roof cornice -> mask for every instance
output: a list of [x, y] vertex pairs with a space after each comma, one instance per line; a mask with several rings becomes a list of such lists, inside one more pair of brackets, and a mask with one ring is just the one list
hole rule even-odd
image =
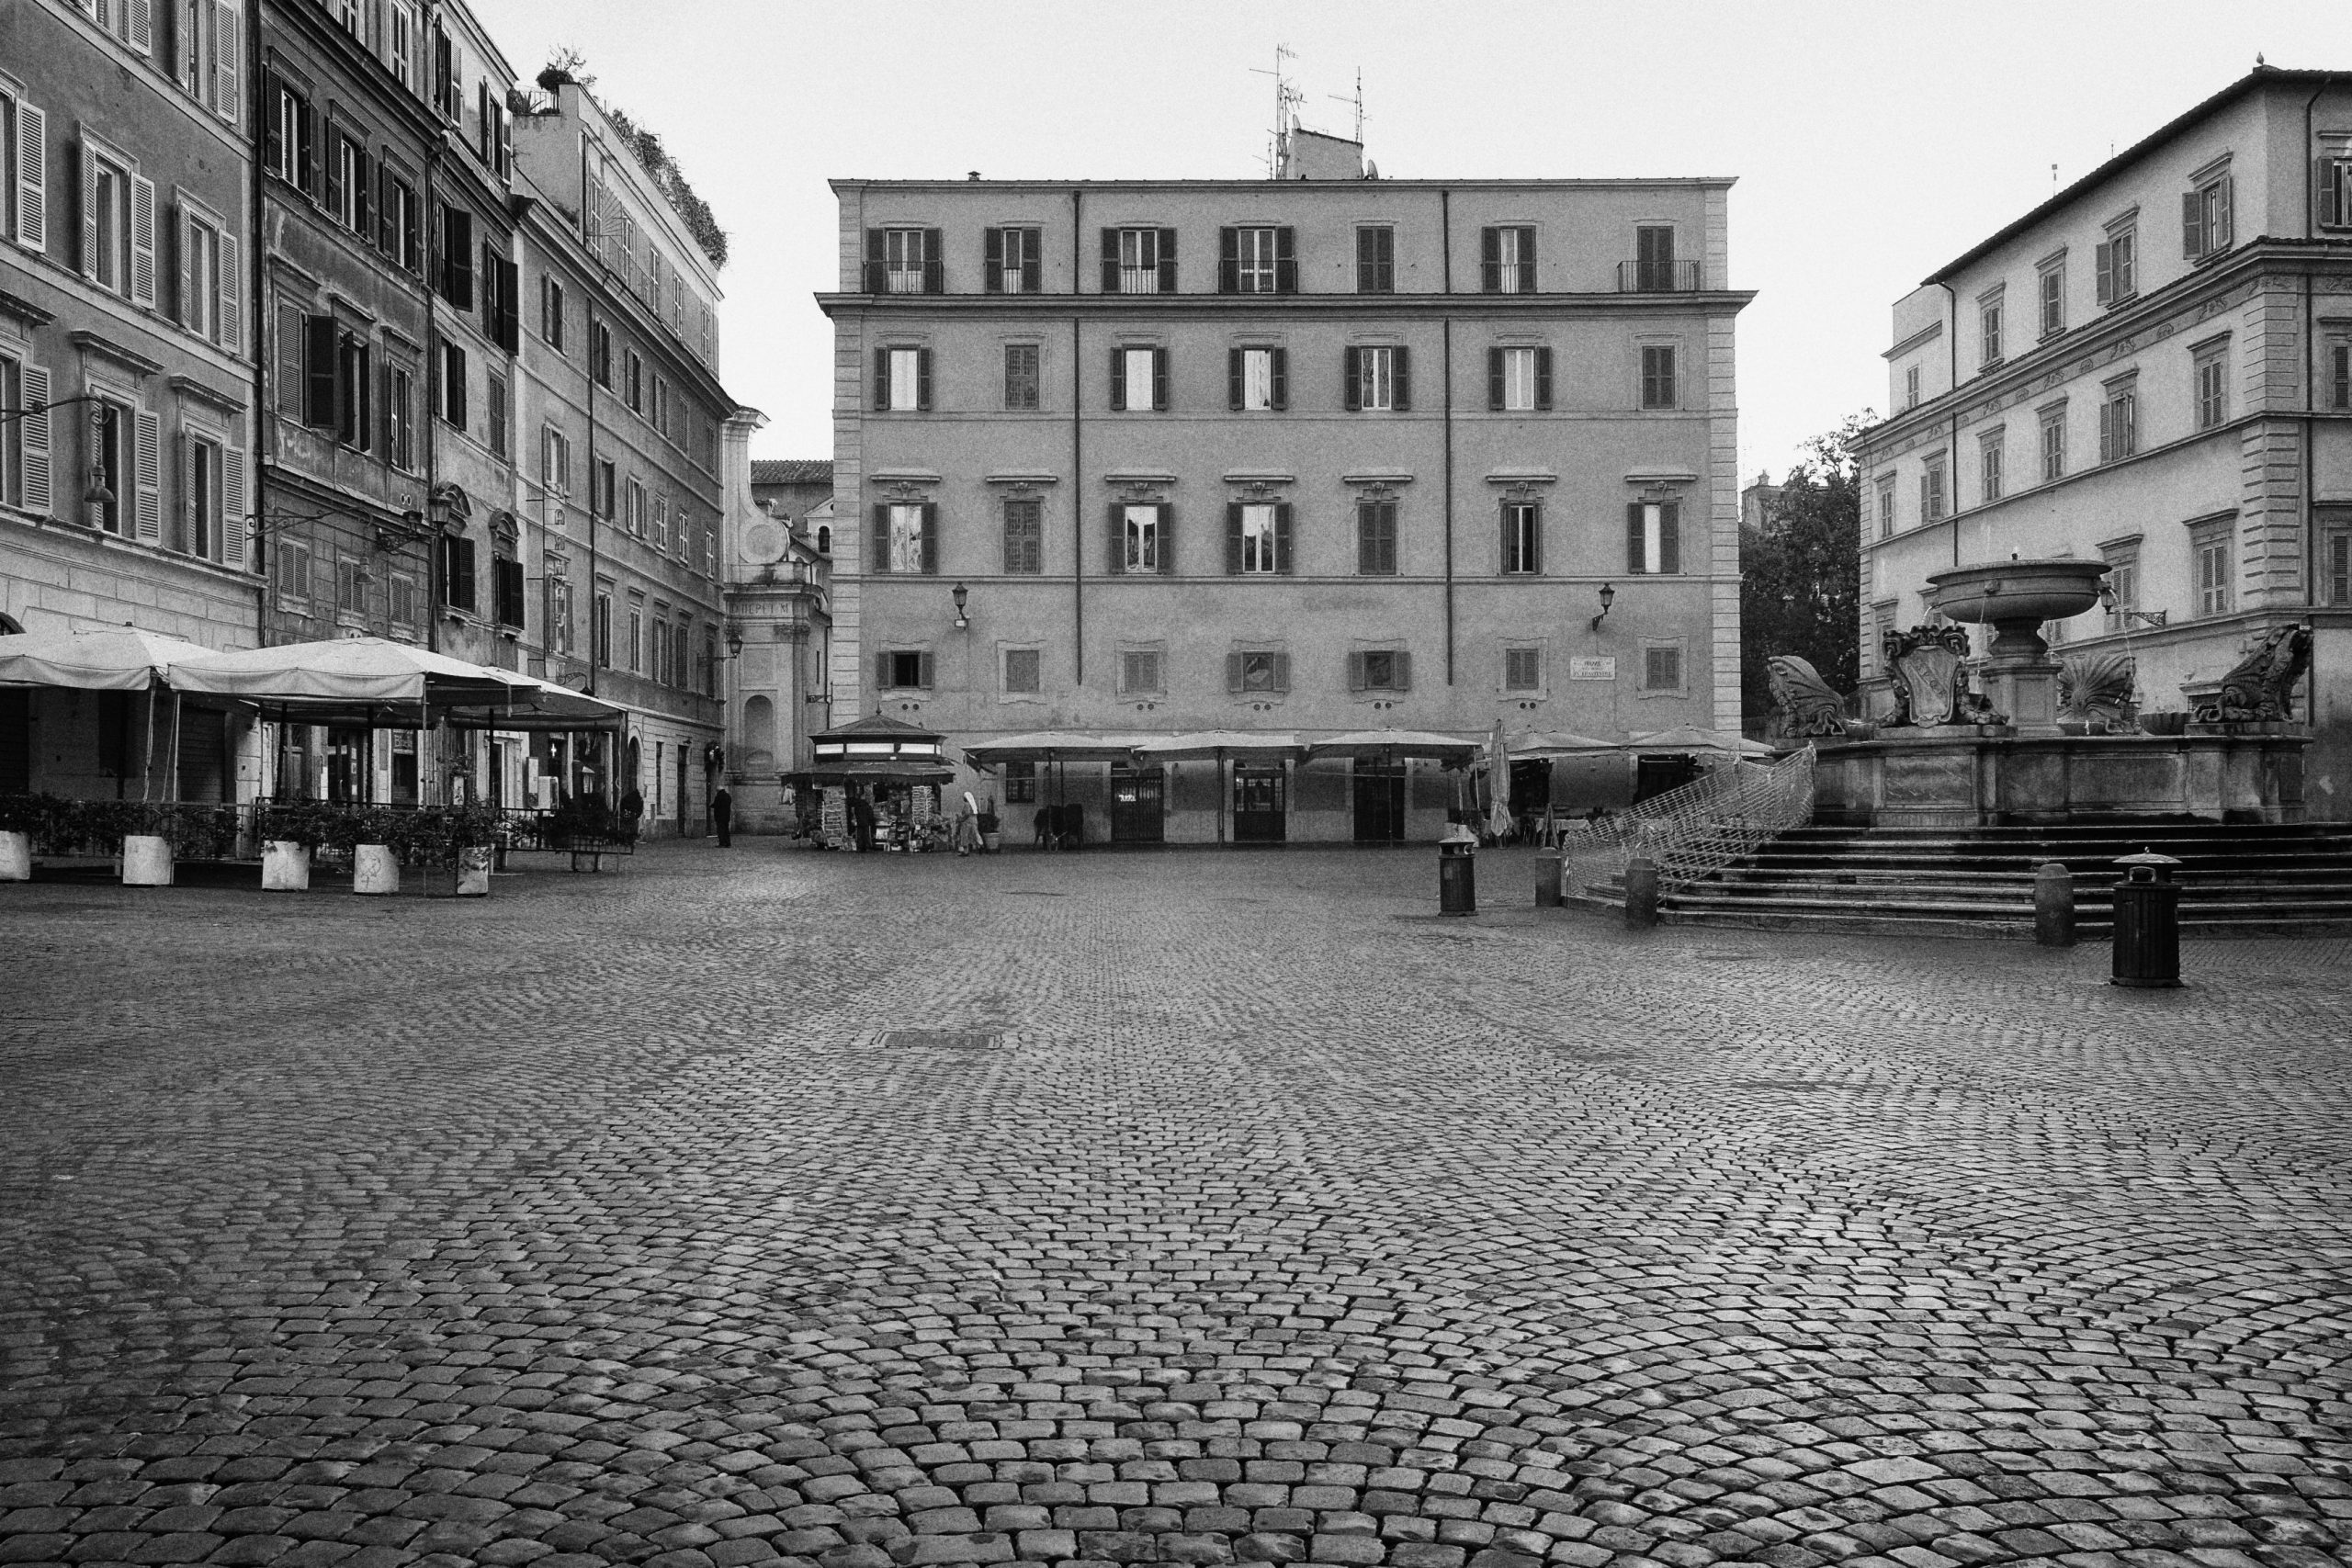
[[1715, 290], [1675, 294], [1600, 292], [1506, 295], [1305, 293], [1283, 295], [1170, 294], [1134, 295], [1091, 293], [882, 295], [819, 292], [815, 301], [829, 317], [871, 314], [899, 316], [968, 315], [1148, 317], [1169, 314], [1260, 317], [1338, 314], [1416, 319], [1487, 315], [1520, 317], [1566, 314], [1733, 314], [1756, 299], [1755, 291]]

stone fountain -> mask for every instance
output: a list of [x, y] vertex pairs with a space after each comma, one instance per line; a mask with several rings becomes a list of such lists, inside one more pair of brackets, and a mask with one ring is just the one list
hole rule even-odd
[[2040, 632], [2043, 624], [2079, 615], [2098, 604], [2099, 581], [2107, 570], [2104, 561], [2074, 559], [2013, 560], [1961, 568], [1929, 575], [1931, 605], [1951, 621], [1989, 626], [1995, 630], [1983, 670], [1985, 700], [2020, 736], [2059, 735], [2057, 690], [2059, 669]]

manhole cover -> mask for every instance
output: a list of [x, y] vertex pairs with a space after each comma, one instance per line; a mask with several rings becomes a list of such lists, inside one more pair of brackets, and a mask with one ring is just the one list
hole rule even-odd
[[884, 1047], [939, 1050], [986, 1050], [997, 1047], [1001, 1037], [993, 1032], [915, 1029], [887, 1031], [879, 1040]]

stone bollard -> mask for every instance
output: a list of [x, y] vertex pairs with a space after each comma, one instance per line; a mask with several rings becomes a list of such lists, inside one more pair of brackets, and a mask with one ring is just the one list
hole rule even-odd
[[2038, 867], [2034, 886], [2034, 928], [2036, 943], [2050, 947], [2070, 947], [2075, 944], [2075, 901], [2072, 875], [2064, 864], [2052, 861]]
[[311, 853], [310, 846], [296, 840], [269, 840], [265, 843], [262, 865], [262, 884], [264, 891], [307, 891], [310, 886]]
[[1627, 863], [1625, 874], [1624, 923], [1628, 929], [1644, 930], [1654, 928], [1659, 922], [1659, 873], [1656, 863], [1645, 856], [1635, 856]]
[[174, 853], [169, 840], [156, 835], [130, 834], [123, 840], [121, 883], [127, 886], [168, 886], [174, 884]]
[[1540, 908], [1561, 907], [1563, 900], [1563, 855], [1557, 851], [1545, 851], [1536, 855], [1535, 906]]
[[400, 868], [398, 860], [389, 846], [379, 844], [358, 844], [354, 851], [354, 894], [369, 896], [387, 896], [398, 893], [400, 886]]

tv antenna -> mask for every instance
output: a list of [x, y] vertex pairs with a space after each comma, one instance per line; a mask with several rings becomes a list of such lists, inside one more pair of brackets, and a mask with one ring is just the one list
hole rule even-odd
[[1266, 155], [1268, 178], [1278, 178], [1288, 149], [1289, 132], [1296, 125], [1296, 110], [1303, 102], [1303, 94], [1290, 81], [1285, 66], [1296, 57], [1287, 44], [1278, 43], [1275, 48], [1275, 66], [1271, 72], [1250, 67], [1251, 73], [1273, 76], [1276, 98], [1274, 126]]
[[1335, 101], [1351, 104], [1353, 111], [1353, 139], [1360, 146], [1363, 144], [1365, 118], [1361, 67], [1355, 73], [1355, 85], [1352, 96], [1340, 95], [1327, 95]]

